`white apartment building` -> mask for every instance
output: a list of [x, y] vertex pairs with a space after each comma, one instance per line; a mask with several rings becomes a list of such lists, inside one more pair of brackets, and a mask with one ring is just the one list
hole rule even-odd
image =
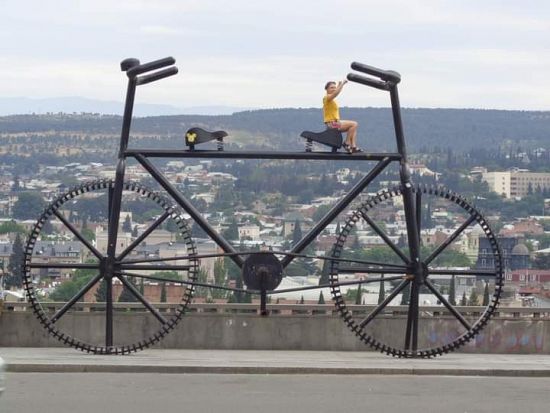
[[542, 173], [530, 172], [526, 170], [513, 169], [505, 172], [483, 172], [482, 179], [487, 182], [491, 190], [507, 198], [522, 197], [528, 195], [530, 188], [533, 192], [539, 189], [550, 189], [550, 173]]

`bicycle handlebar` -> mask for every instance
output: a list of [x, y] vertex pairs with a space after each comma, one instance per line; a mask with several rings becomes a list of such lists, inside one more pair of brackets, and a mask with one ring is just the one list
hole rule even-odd
[[368, 74], [379, 78], [384, 81], [391, 82], [396, 84], [401, 81], [401, 75], [397, 72], [390, 70], [385, 70], [374, 67], [357, 62], [353, 62], [351, 65], [351, 68], [360, 72]]
[[143, 73], [158, 69], [175, 64], [175, 59], [172, 57], [168, 57], [132, 67], [127, 70], [127, 75], [131, 78]]
[[137, 78], [137, 85], [141, 85], [149, 83], [174, 75], [178, 73], [178, 68], [176, 67], [171, 67], [166, 69], [158, 71], [148, 75], [142, 76]]
[[385, 82], [378, 80], [373, 79], [353, 73], [349, 73], [347, 76], [347, 79], [353, 82], [359, 83], [379, 89], [388, 91], [390, 87], [387, 82]]

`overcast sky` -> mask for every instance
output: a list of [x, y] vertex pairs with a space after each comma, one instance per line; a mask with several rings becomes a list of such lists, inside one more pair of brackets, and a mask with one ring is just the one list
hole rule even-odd
[[[314, 107], [320, 105], [324, 82], [345, 77], [353, 60], [400, 72], [402, 76], [400, 91], [402, 105], [408, 107], [439, 107], [550, 110], [550, 0], [483, 0], [441, 1], [387, 0], [381, 1], [265, 0], [163, 0], [148, 1], [112, 0], [0, 0], [2, 52], [0, 56], [0, 97], [45, 97], [78, 96], [108, 100], [123, 100], [126, 79], [119, 69], [119, 62], [125, 57], [137, 57], [143, 62], [167, 56], [175, 56], [180, 72], [177, 76], [138, 88], [137, 102], [169, 104], [180, 107], [210, 105], [224, 105], [240, 107]], [[338, 99], [341, 106], [390, 106], [385, 92], [350, 83]]]

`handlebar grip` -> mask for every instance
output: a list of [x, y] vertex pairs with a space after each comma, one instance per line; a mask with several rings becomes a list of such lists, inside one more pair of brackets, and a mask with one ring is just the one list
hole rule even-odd
[[390, 89], [389, 85], [385, 82], [369, 78], [354, 73], [350, 73], [347, 75], [347, 79], [353, 82], [359, 83], [364, 85], [373, 87], [379, 89], [389, 91]]
[[378, 77], [383, 80], [398, 84], [401, 80], [401, 75], [397, 72], [389, 70], [384, 70], [357, 62], [353, 62], [351, 65], [351, 68], [358, 71]]
[[136, 81], [137, 85], [141, 85], [153, 82], [170, 76], [174, 75], [178, 73], [178, 67], [171, 67], [166, 69], [155, 72], [151, 74], [142, 76], [137, 78]]
[[168, 66], [175, 64], [175, 59], [172, 57], [168, 57], [161, 59], [130, 68], [127, 72], [128, 77], [134, 77], [140, 74]]

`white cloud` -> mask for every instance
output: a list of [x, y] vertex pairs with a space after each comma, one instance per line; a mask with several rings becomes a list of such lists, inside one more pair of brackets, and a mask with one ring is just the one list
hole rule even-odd
[[[4, 80], [1, 95], [39, 97], [77, 95], [113, 100], [122, 97], [125, 86], [123, 74], [118, 71], [118, 64], [124, 57], [135, 56], [143, 62], [169, 55], [177, 57], [180, 75], [160, 83], [140, 88], [137, 99], [142, 102], [165, 103], [180, 106], [219, 104], [251, 107], [318, 106], [324, 81], [345, 76], [351, 61], [356, 60], [401, 72], [404, 80], [400, 86], [403, 105], [537, 109], [550, 109], [550, 82], [544, 74], [550, 72], [550, 2], [531, 0], [520, 2], [501, 1], [387, 0], [383, 3], [365, 0], [343, 0], [337, 3], [325, 0], [233, 1], [196, 1], [162, 0], [158, 2], [122, 0], [114, 3], [106, 0], [42, 2], [43, 1], [3, 2], [4, 25], [0, 26], [0, 35], [18, 41], [5, 43], [0, 74]], [[349, 85], [339, 100], [341, 105], [389, 105], [386, 94], [357, 85]]]

